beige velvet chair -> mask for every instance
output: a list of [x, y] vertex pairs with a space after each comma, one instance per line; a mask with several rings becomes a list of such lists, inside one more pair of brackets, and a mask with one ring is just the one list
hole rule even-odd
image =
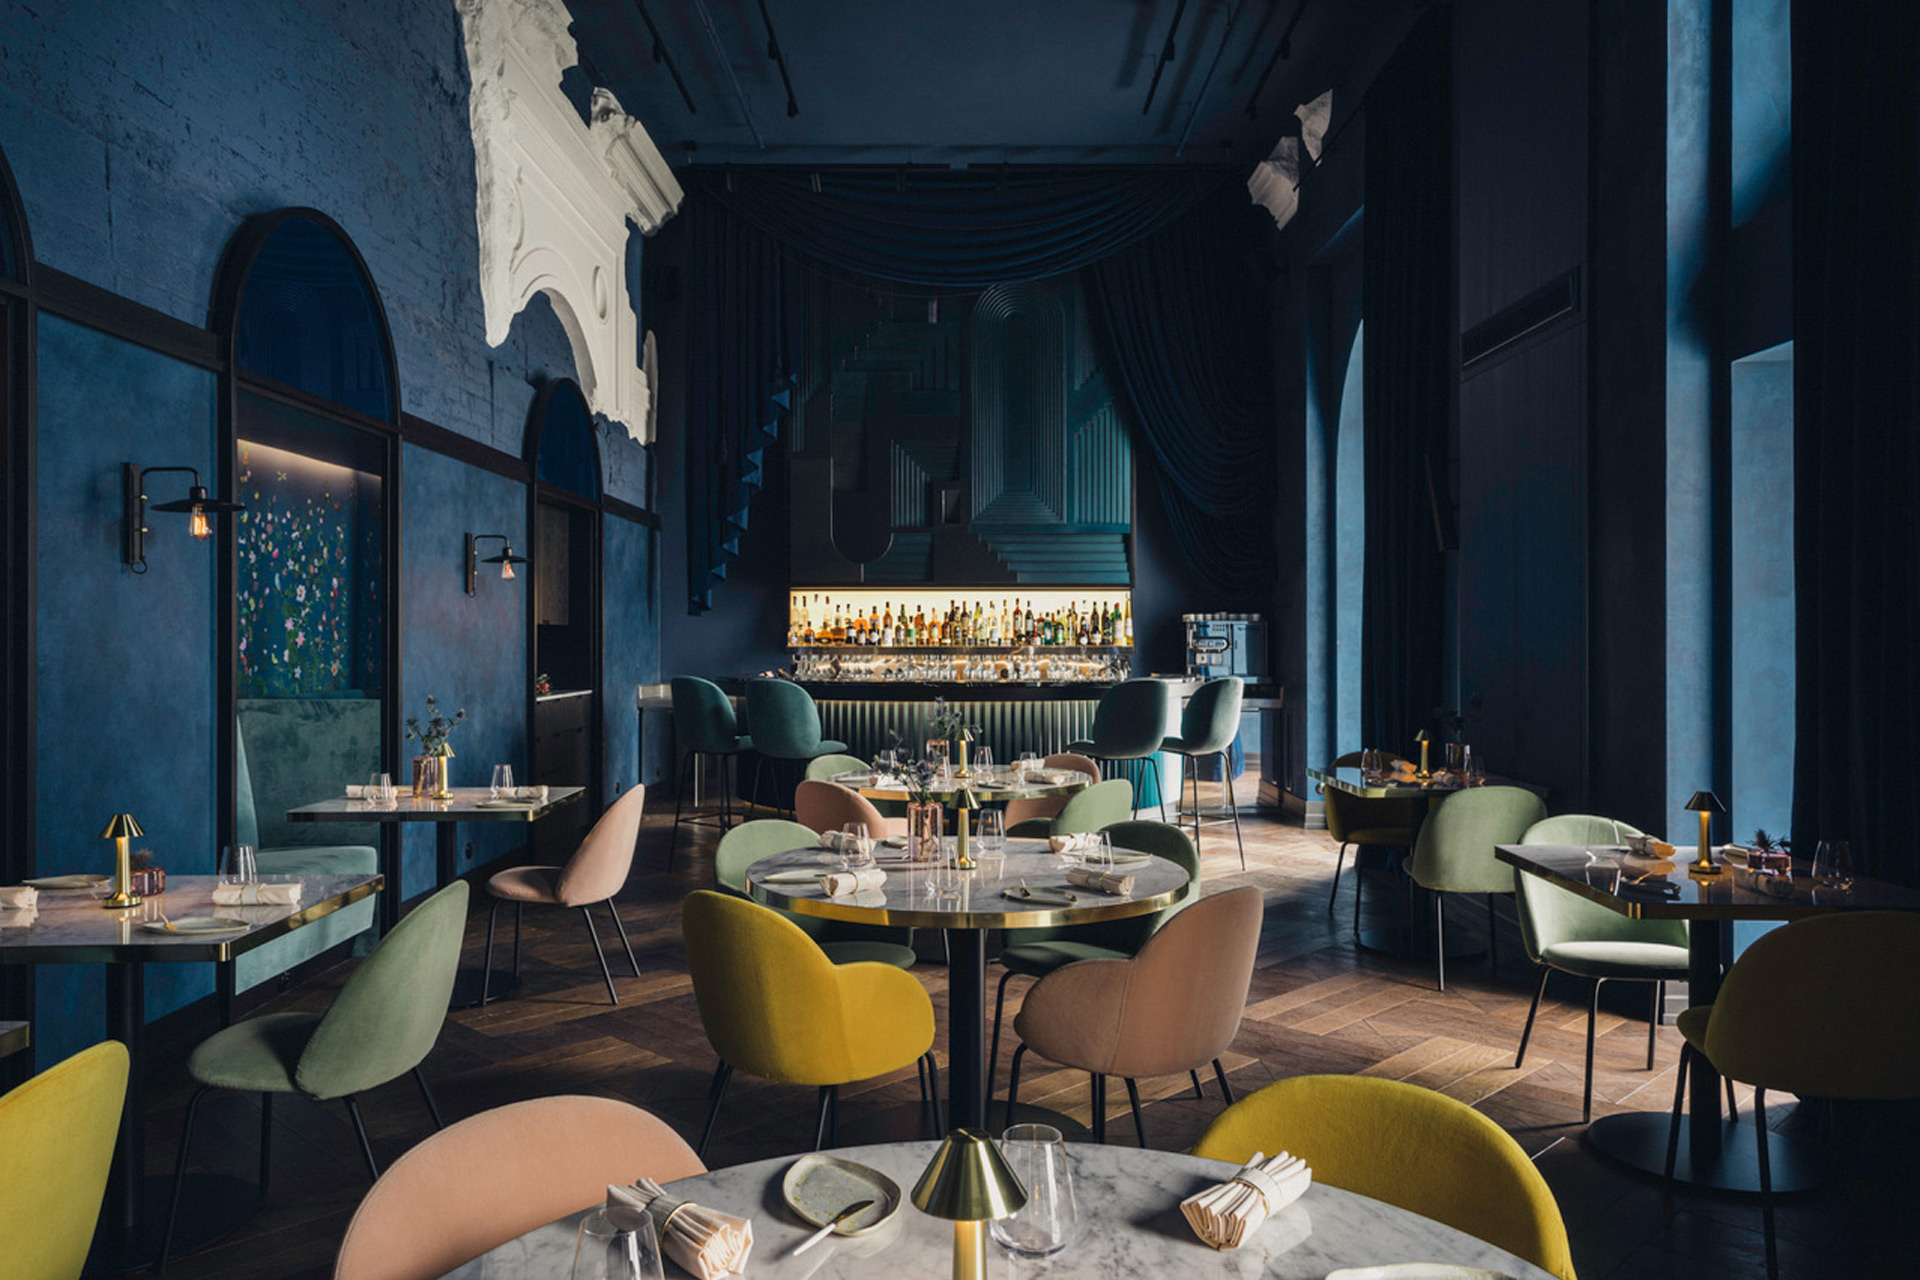
[[887, 818], [865, 797], [850, 788], [835, 782], [808, 779], [798, 783], [795, 792], [795, 816], [797, 821], [817, 833], [839, 830], [849, 823], [862, 821], [875, 839], [906, 834], [906, 820], [902, 818]]
[[[1056, 816], [1065, 805], [1069, 796], [1047, 796], [1011, 800], [1006, 804], [1004, 817], [1006, 828], [1010, 833], [1017, 824], [1034, 819], [1049, 820]], [[1099, 778], [1101, 768], [1090, 758], [1079, 753], [1063, 752], [1044, 757], [1043, 768], [1050, 770], [1075, 770]]]
[[628, 1103], [600, 1097], [556, 1096], [509, 1104], [468, 1118], [425, 1140], [396, 1161], [374, 1184], [350, 1222], [336, 1262], [334, 1280], [432, 1280], [534, 1228], [604, 1201], [607, 1185], [630, 1183], [643, 1176], [663, 1183], [707, 1171], [696, 1153], [662, 1120]]
[[1259, 942], [1263, 910], [1259, 888], [1244, 886], [1200, 900], [1171, 917], [1131, 959], [1093, 959], [1067, 965], [1040, 979], [1027, 995], [1013, 1025], [1021, 1041], [1012, 1061], [1008, 1101], [1009, 1123], [1016, 1104], [1022, 1057], [1030, 1049], [1051, 1061], [1088, 1071], [1092, 1079], [1092, 1125], [1095, 1141], [1105, 1141], [1106, 1075], [1120, 1075], [1125, 1081], [1141, 1148], [1148, 1145], [1137, 1085], [1137, 1078], [1190, 1072], [1210, 1062], [1225, 1097], [1231, 1103], [1231, 1090], [1219, 1058], [1238, 1032]]
[[495, 926], [501, 901], [512, 901], [515, 907], [513, 972], [519, 974], [522, 913], [527, 902], [578, 909], [586, 921], [612, 1004], [619, 1005], [618, 995], [589, 908], [604, 902], [614, 922], [636, 978], [641, 972], [613, 900], [626, 883], [631, 868], [643, 812], [646, 788], [637, 784], [621, 795], [602, 815], [563, 867], [532, 865], [507, 869], [492, 876], [486, 886], [493, 899], [489, 917], [481, 1004], [488, 1003]]

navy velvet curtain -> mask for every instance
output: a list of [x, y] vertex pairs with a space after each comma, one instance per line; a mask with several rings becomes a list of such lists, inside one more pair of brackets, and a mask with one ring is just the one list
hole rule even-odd
[[1908, 763], [1920, 714], [1915, 657], [1920, 647], [1920, 388], [1920, 161], [1920, 12], [1910, 0], [1853, 0], [1843, 5], [1793, 5], [1792, 191], [1794, 222], [1796, 709], [1794, 840], [1810, 854], [1816, 839], [1849, 839], [1864, 873], [1920, 888]]
[[1455, 372], [1449, 7], [1442, 4], [1422, 17], [1366, 95], [1364, 288], [1365, 534], [1362, 628], [1362, 731], [1367, 743], [1404, 753], [1444, 700], [1443, 666], [1445, 561], [1436, 527], [1436, 507], [1449, 501], [1448, 438]]

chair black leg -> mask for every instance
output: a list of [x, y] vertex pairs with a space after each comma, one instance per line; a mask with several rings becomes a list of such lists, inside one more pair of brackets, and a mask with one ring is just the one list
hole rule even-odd
[[1595, 978], [1590, 989], [1585, 1060], [1585, 1077], [1583, 1095], [1583, 1124], [1590, 1123], [1593, 1069], [1593, 1058], [1596, 1030], [1597, 1012], [1600, 990], [1604, 980]]
[[483, 976], [481, 1005], [483, 1007], [490, 1002], [490, 979], [495, 930], [500, 899], [495, 897], [490, 904], [486, 942], [483, 954], [482, 972]]
[[1216, 1079], [1224, 1101], [1229, 1105], [1233, 1104], [1235, 1098], [1226, 1073], [1220, 1060], [1216, 1058], [1212, 1063]]
[[1444, 905], [1445, 893], [1433, 891], [1436, 952], [1436, 986], [1438, 991], [1444, 991], [1445, 963], [1444, 936]]
[[1236, 843], [1242, 868], [1246, 870], [1246, 863], [1244, 846], [1231, 773], [1231, 762], [1227, 752], [1221, 752], [1223, 787], [1235, 831]]
[[258, 1181], [260, 1199], [263, 1205], [267, 1195], [270, 1178], [271, 1162], [271, 1140], [273, 1101], [273, 1093], [262, 1093], [262, 1118], [260, 1140]]
[[814, 1150], [818, 1151], [829, 1145], [835, 1145], [834, 1132], [837, 1128], [834, 1118], [834, 1105], [838, 1086], [822, 1086], [818, 1091], [818, 1107]]
[[687, 790], [687, 783], [696, 753], [689, 752], [682, 763], [679, 782], [676, 788], [676, 804], [674, 820], [670, 836], [667, 870], [671, 874], [677, 843], [678, 832], [681, 828], [683, 805]]
[[622, 920], [618, 913], [616, 904], [613, 899], [608, 899], [606, 904], [615, 924], [635, 977], [641, 977], [641, 971], [631, 945]]
[[1156, 797], [1159, 805], [1160, 821], [1165, 824], [1166, 818], [1163, 778], [1158, 766], [1158, 754], [1145, 757], [1145, 765], [1143, 769], [1143, 781], [1146, 770], [1151, 769], [1156, 785]]
[[1753, 1102], [1762, 1203], [1766, 1257], [1769, 1280], [1778, 1280], [1778, 1270], [1773, 1197], [1770, 1174], [1769, 1141], [1765, 1112], [1764, 1087], [1755, 1087]]
[[721, 1104], [733, 1071], [731, 1064], [721, 1061], [717, 1066], [715, 1074], [710, 1086], [710, 1109], [695, 1153], [703, 1159], [716, 1125]]
[[1723, 1076], [1723, 1082], [1728, 1105], [1729, 1119], [1737, 1121], [1739, 1117], [1733, 1079]]
[[422, 1095], [436, 1130], [445, 1129], [444, 1121], [424, 1075], [417, 1065], [411, 1073]]
[[1551, 969], [1542, 965], [1538, 983], [1531, 1003], [1514, 1065], [1516, 1070], [1522, 1066], [1536, 1018], [1538, 1010]]
[[159, 1257], [153, 1269], [157, 1272], [164, 1271], [170, 1252], [178, 1210], [180, 1194], [188, 1161], [190, 1144], [198, 1105], [213, 1086], [201, 1085], [192, 1093], [186, 1112], [180, 1144], [176, 1159], [176, 1170]]
[[517, 901], [515, 906], [514, 929], [513, 973], [517, 977], [521, 974], [521, 951], [522, 929], [524, 910], [524, 903]]
[[931, 1048], [925, 1056], [930, 1098], [935, 1122], [935, 1137], [942, 1137], [946, 1132], [946, 1113], [941, 1097], [938, 1076], [937, 1060]]
[[1664, 1170], [1663, 1194], [1670, 1194], [1672, 1190], [1681, 1125], [1682, 1107], [1685, 1096], [1686, 1083], [1693, 1052], [1690, 1043], [1683, 1042], [1680, 1050], [1675, 1091]]
[[999, 1045], [1001, 1036], [1005, 991], [1008, 982], [1014, 974], [1014, 970], [1009, 969], [1004, 972], [999, 984], [996, 999], [994, 1020], [989, 1053], [987, 1060], [988, 1073], [985, 1086], [985, 1096], [990, 1100], [993, 1091]]
[[1190, 1069], [1190, 1076], [1194, 1091], [1194, 1096], [1196, 1100], [1203, 1100], [1205, 1096], [1200, 1078], [1197, 1069]]
[[1489, 953], [1489, 974], [1497, 980], [1498, 972], [1497, 927], [1493, 894], [1487, 894], [1485, 898], [1487, 918], [1487, 929]]
[[[1357, 850], [1355, 856], [1355, 873], [1353, 878], [1354, 892], [1354, 913], [1353, 930], [1356, 944], [1359, 938], [1361, 915], [1361, 900], [1365, 876]], [[1343, 859], [1346, 846], [1343, 843], [1342, 852]]]
[[1149, 1146], [1136, 1080], [1131, 1077], [1125, 1077], [1124, 1081], [1129, 1097], [1129, 1101], [1135, 1124], [1139, 1145], [1143, 1150]]
[[1094, 1142], [1102, 1144], [1106, 1143], [1106, 1077], [1099, 1073], [1091, 1073], [1091, 1087], [1092, 1101], [1091, 1116]]
[[[734, 824], [732, 809], [733, 792], [737, 787], [737, 756], [731, 754], [721, 757], [720, 775], [722, 814], [722, 832], [730, 830]], [[731, 781], [729, 777], [731, 765]]]
[[1010, 1069], [1009, 1091], [1006, 1107], [1006, 1125], [1011, 1127], [1017, 1100], [1021, 1064], [1028, 1047], [1023, 1043], [1016, 1047]]
[[757, 755], [753, 778], [752, 797], [744, 800], [744, 804], [749, 814], [755, 806], [761, 804], [761, 785], [766, 757], [762, 755]]
[[1190, 778], [1193, 797], [1192, 803], [1193, 835], [1196, 851], [1199, 852], [1201, 837], [1201, 801], [1197, 765], [1197, 761], [1191, 757], [1182, 756], [1182, 766]]
[[1654, 1070], [1656, 1032], [1661, 1020], [1661, 1011], [1664, 1000], [1664, 980], [1653, 984], [1653, 992], [1650, 1010], [1647, 1052], [1647, 1070]]
[[581, 910], [591, 937], [612, 1003], [617, 1006], [619, 1002], [606, 958], [600, 942], [588, 908], [583, 907]]
[[343, 1100], [352, 1120], [364, 1160], [372, 1180], [377, 1181], [380, 1173], [356, 1099], [353, 1095], [344, 1095]]
[[[1327, 914], [1332, 917], [1337, 898], [1339, 879], [1344, 866], [1344, 861], [1348, 845], [1344, 841], [1339, 848], [1336, 864], [1336, 869], [1329, 896], [1327, 908]], [[1356, 879], [1359, 874], [1357, 861], [1356, 863]], [[1356, 930], [1357, 928], [1357, 909], [1356, 911]]]

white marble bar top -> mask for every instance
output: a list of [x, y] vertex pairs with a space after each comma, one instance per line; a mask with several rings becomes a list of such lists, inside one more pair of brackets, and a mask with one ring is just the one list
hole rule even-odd
[[[1316, 1184], [1303, 1197], [1270, 1219], [1238, 1250], [1219, 1253], [1198, 1241], [1178, 1209], [1179, 1201], [1208, 1185], [1232, 1177], [1234, 1166], [1176, 1153], [1077, 1143], [1069, 1146], [1079, 1218], [1078, 1236], [1063, 1252], [1044, 1260], [1017, 1258], [989, 1241], [988, 1273], [997, 1280], [1016, 1277], [1269, 1277], [1278, 1280], [1321, 1280], [1335, 1268], [1430, 1261], [1486, 1269], [1516, 1280], [1551, 1280], [1549, 1273], [1450, 1227], [1376, 1200]], [[780, 1180], [797, 1155], [730, 1167], [668, 1185], [674, 1195], [752, 1218], [755, 1240], [746, 1273], [750, 1280], [900, 1280], [949, 1274], [952, 1224], [928, 1217], [906, 1202], [886, 1227], [857, 1239], [833, 1238], [796, 1259], [787, 1255], [810, 1231], [781, 1201]], [[535, 1230], [450, 1273], [450, 1280], [568, 1280], [582, 1213]], [[878, 1168], [909, 1192], [937, 1145], [918, 1141], [845, 1149], [836, 1155]], [[668, 1261], [669, 1278], [687, 1274]]]

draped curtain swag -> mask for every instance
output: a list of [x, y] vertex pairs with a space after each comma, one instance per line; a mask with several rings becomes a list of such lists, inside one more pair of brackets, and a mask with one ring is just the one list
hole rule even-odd
[[1455, 365], [1449, 6], [1439, 5], [1421, 18], [1366, 95], [1364, 288], [1365, 532], [1362, 626], [1362, 729], [1366, 741], [1404, 752], [1443, 700], [1444, 558], [1436, 536], [1435, 504], [1450, 500], [1447, 460]]
[[832, 275], [888, 290], [972, 292], [1103, 265], [1093, 281], [1134, 426], [1159, 460], [1177, 538], [1187, 558], [1209, 582], [1258, 591], [1269, 539], [1259, 503], [1272, 481], [1272, 399], [1264, 350], [1266, 277], [1248, 271], [1248, 255], [1264, 233], [1232, 170], [1194, 167], [1003, 168], [948, 171], [754, 168], [692, 167], [676, 172], [688, 194], [680, 214], [657, 237], [649, 257], [677, 262], [688, 335], [687, 393], [690, 609], [702, 613], [736, 549], [766, 445], [776, 440], [800, 354], [803, 271]]
[[1920, 428], [1920, 201], [1912, 179], [1920, 164], [1920, 10], [1909, 0], [1859, 0], [1845, 5], [1795, 4], [1792, 19], [1792, 150], [1797, 667], [1793, 837], [1810, 854], [1817, 839], [1849, 839], [1863, 873], [1920, 888], [1920, 858], [1914, 853], [1912, 789], [1902, 777], [1920, 710], [1915, 664], [1920, 627]]

